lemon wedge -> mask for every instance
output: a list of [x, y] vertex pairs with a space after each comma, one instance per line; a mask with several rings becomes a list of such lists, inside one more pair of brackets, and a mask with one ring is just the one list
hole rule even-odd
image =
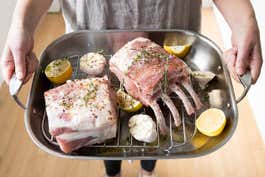
[[141, 102], [135, 99], [131, 96], [120, 89], [116, 92], [117, 100], [117, 102], [119, 106], [122, 110], [124, 110], [128, 112], [135, 112], [142, 108], [142, 106], [143, 106]]
[[186, 56], [189, 51], [191, 47], [191, 45], [187, 44], [185, 45], [171, 45], [173, 46], [164, 45], [164, 49], [169, 53], [173, 55], [177, 55], [175, 56], [182, 58]]
[[211, 137], [214, 136], [218, 136], [223, 130], [226, 124], [226, 118], [224, 113], [222, 110], [215, 108], [210, 108], [202, 113], [196, 121], [196, 126], [199, 131], [203, 134]]
[[65, 82], [70, 78], [71, 78], [72, 72], [72, 67], [70, 61], [65, 58], [61, 59], [57, 59], [48, 64], [45, 69], [45, 74], [50, 81], [56, 84], [61, 84]]

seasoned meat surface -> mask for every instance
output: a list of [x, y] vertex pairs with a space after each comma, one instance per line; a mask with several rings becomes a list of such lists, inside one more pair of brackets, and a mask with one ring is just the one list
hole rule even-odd
[[102, 78], [93, 78], [73, 81], [69, 81], [65, 84], [45, 92], [45, 96], [46, 110], [48, 118], [49, 130], [52, 136], [55, 136], [61, 148], [65, 152], [70, 152], [82, 146], [103, 142], [107, 139], [112, 138], [116, 136], [116, 123], [117, 119], [115, 99], [109, 85], [108, 78], [104, 77]]
[[185, 106], [188, 114], [193, 114], [195, 110], [186, 95], [179, 89], [179, 85], [183, 86], [191, 96], [194, 101], [196, 108], [200, 109], [202, 105], [197, 95], [193, 89], [190, 78], [190, 70], [186, 64], [180, 59], [167, 53], [162, 47], [146, 38], [140, 37], [130, 41], [114, 54], [109, 63], [111, 71], [115, 74], [131, 96], [139, 100], [146, 106], [150, 106], [153, 110], [162, 133], [166, 133], [167, 130], [162, 112], [157, 102], [160, 97], [170, 110], [175, 121], [175, 125], [178, 126], [182, 123], [178, 112], [174, 104], [168, 95], [172, 92], [176, 93], [180, 98]]

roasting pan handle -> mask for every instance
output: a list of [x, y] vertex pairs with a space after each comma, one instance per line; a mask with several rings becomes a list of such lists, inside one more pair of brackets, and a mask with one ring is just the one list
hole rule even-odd
[[15, 101], [22, 109], [26, 110], [26, 107], [25, 106], [20, 100], [17, 96], [18, 95], [14, 95], [12, 96]]
[[238, 103], [242, 100], [244, 99], [244, 98], [247, 94], [251, 86], [252, 82], [251, 78], [251, 74], [250, 71], [247, 71], [246, 73], [241, 76], [239, 76], [239, 80], [243, 86], [244, 88], [244, 90], [240, 97], [236, 99], [236, 103]]
[[23, 84], [23, 81], [22, 81], [18, 79], [17, 78], [15, 74], [16, 73], [14, 73], [11, 78], [9, 82], [9, 90], [10, 94], [18, 105], [25, 110], [26, 108], [26, 107], [20, 100], [17, 95], [18, 95], [19, 92]]

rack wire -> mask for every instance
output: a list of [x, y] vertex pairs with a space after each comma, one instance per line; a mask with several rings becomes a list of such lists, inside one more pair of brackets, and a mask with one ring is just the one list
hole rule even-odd
[[[156, 130], [158, 133], [157, 139], [156, 139], [155, 143], [146, 143], [135, 140], [132, 135], [128, 133], [128, 138], [125, 144], [121, 140], [121, 133], [122, 127], [121, 110], [118, 110], [117, 133], [116, 138], [109, 142], [105, 142], [100, 144], [89, 145], [85, 147], [94, 148], [122, 148], [125, 153], [129, 149], [139, 149], [143, 151], [146, 149], [155, 149], [162, 148], [164, 153], [169, 154], [174, 149], [185, 145], [190, 142], [190, 141], [195, 134], [196, 130], [195, 126], [196, 112], [193, 116], [188, 116], [185, 114], [185, 110], [183, 106], [181, 106], [181, 116], [182, 122], [181, 127], [177, 127], [182, 131], [177, 132], [177, 135], [181, 137], [182, 141], [176, 141], [174, 138], [174, 131], [176, 128], [173, 124], [174, 121], [171, 115], [169, 115], [169, 129], [167, 141], [162, 144], [161, 143], [158, 124], [156, 122]], [[69, 61], [70, 61], [73, 68], [72, 80], [77, 79], [88, 78], [87, 74], [81, 71], [79, 66], [81, 56], [77, 55], [72, 56], [68, 57]], [[54, 137], [49, 134], [48, 129], [48, 120], [47, 115], [45, 110], [42, 119], [41, 126], [41, 130], [44, 137], [49, 143], [54, 145], [59, 146]], [[191, 129], [189, 135], [187, 132], [187, 123]], [[108, 69], [104, 70], [109, 77], [110, 73]], [[107, 59], [111, 59], [111, 55], [104, 55]], [[52, 89], [55, 86], [51, 86]]]

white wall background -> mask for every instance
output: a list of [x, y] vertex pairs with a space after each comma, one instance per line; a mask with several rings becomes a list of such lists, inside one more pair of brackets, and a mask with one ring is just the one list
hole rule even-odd
[[[0, 29], [0, 54], [1, 54], [3, 49], [8, 31], [11, 21], [14, 8], [17, 0], [11, 0], [5, 1], [1, 0], [0, 3], [0, 20], [1, 24]], [[54, 0], [54, 1], [49, 11], [52, 12], [58, 12], [60, 8], [58, 1], [59, 0]], [[2, 78], [2, 74], [0, 71], [0, 84], [1, 84], [3, 80]]]
[[59, 0], [53, 0], [53, 2], [49, 10], [49, 12], [59, 12], [60, 11], [60, 7]]
[[1, 23], [0, 34], [0, 50], [1, 52], [6, 38], [6, 37], [12, 16], [13, 8], [14, 10], [16, 0], [10, 0], [8, 1], [0, 1], [0, 13], [1, 11], [0, 19]]
[[207, 7], [211, 7], [213, 3], [213, 1], [211, 0], [202, 0], [202, 7], [206, 7], [207, 9]]
[[[12, 16], [12, 13], [15, 6], [16, 0], [9, 0], [7, 1], [0, 1], [0, 13], [1, 11], [0, 20], [1, 24], [0, 31], [0, 53], [2, 53], [3, 48], [6, 38], [6, 37], [9, 27]], [[0, 85], [2, 80], [1, 72], [0, 73]]]
[[[251, 87], [251, 88], [247, 96], [255, 117], [257, 125], [261, 133], [263, 140], [264, 143], [265, 141], [265, 65], [264, 63], [260, 77], [257, 83]], [[265, 53], [265, 13], [264, 9], [265, 5], [265, 1], [263, 0], [254, 0], [256, 1], [251, 1], [255, 10], [256, 16], [258, 23], [260, 31], [260, 35], [262, 47], [263, 57], [264, 59]], [[231, 33], [230, 29], [218, 10], [214, 7], [214, 9], [219, 26], [219, 28], [221, 31], [224, 44], [225, 48], [227, 48], [231, 47], [230, 37]]]
[[[265, 143], [265, 62], [262, 69], [262, 72], [258, 81], [251, 89], [249, 94], [248, 95], [248, 99], [251, 105], [259, 128], [263, 138], [263, 142]], [[260, 31], [260, 35], [262, 47], [263, 58], [264, 60], [265, 54], [265, 13], [264, 9], [265, 5], [265, 1], [263, 0], [254, 0], [256, 1], [251, 1], [254, 7], [256, 14]]]

